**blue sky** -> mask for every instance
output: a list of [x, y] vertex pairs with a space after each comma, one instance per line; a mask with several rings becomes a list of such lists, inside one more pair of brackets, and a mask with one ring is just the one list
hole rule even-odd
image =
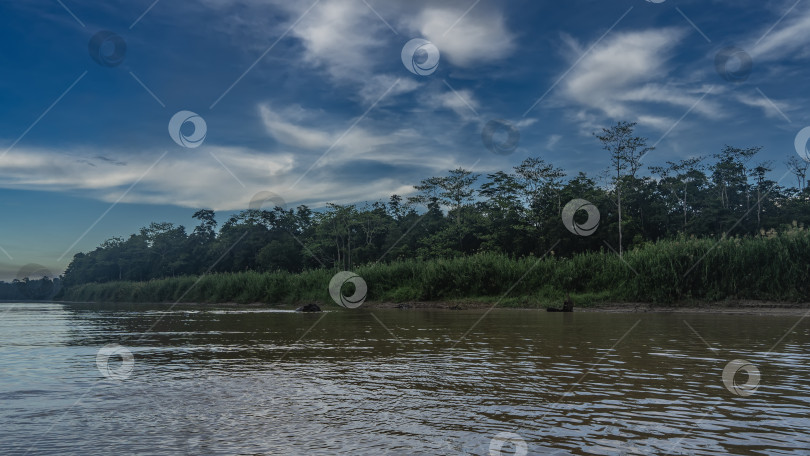
[[[540, 156], [574, 175], [582, 170], [596, 177], [610, 162], [590, 133], [621, 120], [635, 121], [657, 149], [644, 160], [648, 164], [718, 152], [723, 145], [763, 146], [762, 159], [774, 159], [773, 179], [782, 178], [798, 132], [810, 124], [807, 105], [810, 82], [810, 0], [668, 0], [658, 3], [641, 0], [499, 1], [263, 0], [115, 1], [33, 0], [0, 3], [0, 208], [0, 279], [13, 278], [24, 263], [39, 263], [60, 274], [75, 252], [90, 250], [108, 237], [128, 235], [151, 221], [170, 221], [192, 227], [191, 214], [198, 208], [211, 208], [226, 214], [246, 207], [254, 194], [267, 189], [290, 203], [322, 207], [325, 202], [350, 203], [386, 199], [393, 193], [408, 195], [419, 180], [459, 166], [481, 173], [508, 169], [528, 156]], [[510, 155], [493, 154], [481, 143], [481, 129], [491, 119], [505, 119], [520, 131], [519, 147]], [[400, 55], [404, 45], [414, 37], [431, 41], [441, 56], [433, 73], [419, 76], [407, 70]], [[202, 146], [184, 148], [169, 136], [169, 119], [183, 109], [200, 115], [207, 129]], [[754, 63], [744, 82], [728, 82], [716, 70], [715, 56], [730, 45], [745, 51]], [[104, 66], [91, 58], [88, 44], [99, 31], [110, 31], [126, 44], [126, 52], [117, 66]], [[110, 55], [115, 44], [107, 39], [99, 54]], [[180, 135], [190, 136], [195, 129], [184, 123]]]

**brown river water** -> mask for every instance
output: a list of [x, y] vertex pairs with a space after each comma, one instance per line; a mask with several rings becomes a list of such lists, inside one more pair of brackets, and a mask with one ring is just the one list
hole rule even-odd
[[741, 315], [698, 313], [634, 313], [576, 312], [569, 314], [504, 309], [458, 310], [334, 309], [316, 315], [259, 308], [230, 309], [76, 305], [35, 303], [1, 303], [0, 318], [0, 454], [153, 455], [532, 455], [727, 454], [810, 455], [810, 318], [800, 321], [801, 315]]

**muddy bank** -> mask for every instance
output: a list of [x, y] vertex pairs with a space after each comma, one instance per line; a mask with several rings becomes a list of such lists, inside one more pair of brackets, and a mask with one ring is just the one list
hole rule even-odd
[[[584, 306], [574, 306], [574, 312], [614, 312], [631, 313], [635, 312], [680, 313], [708, 313], [743, 314], [802, 315], [810, 311], [810, 302], [798, 303], [770, 301], [741, 300], [717, 302], [687, 302], [662, 305], [649, 303], [606, 303]], [[365, 303], [362, 307], [373, 309], [388, 309], [417, 310], [423, 309], [462, 310], [488, 309], [494, 307], [516, 309], [531, 309], [545, 311], [545, 305], [521, 306], [510, 305], [506, 306], [497, 305], [493, 302], [467, 301], [452, 302], [409, 302], [403, 303], [383, 302]]]

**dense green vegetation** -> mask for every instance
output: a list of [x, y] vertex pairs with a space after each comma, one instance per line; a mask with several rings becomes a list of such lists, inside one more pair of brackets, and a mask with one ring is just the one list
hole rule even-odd
[[[622, 122], [595, 135], [609, 169], [598, 181], [582, 173], [569, 178], [563, 170], [532, 156], [508, 172], [493, 172], [483, 177], [462, 168], [422, 180], [411, 197], [392, 196], [388, 202], [376, 202], [362, 206], [331, 204], [321, 212], [302, 206], [288, 210], [277, 197], [272, 208], [254, 207], [231, 216], [220, 227], [213, 211], [200, 209], [193, 215], [200, 223], [188, 234], [185, 227], [155, 222], [126, 238], [112, 238], [91, 252], [76, 254], [63, 276], [68, 299], [173, 301], [201, 275], [210, 272], [183, 301], [260, 301], [283, 302], [322, 298], [329, 278], [337, 270], [355, 270], [367, 280], [374, 300], [445, 299], [457, 296], [490, 296], [499, 294], [550, 249], [554, 255], [540, 262], [515, 291], [520, 294], [559, 293], [565, 290], [609, 294], [610, 299], [643, 299], [659, 301], [694, 297], [712, 299], [733, 296], [797, 299], [802, 292], [795, 281], [805, 281], [807, 249], [800, 226], [810, 225], [810, 189], [805, 185], [808, 163], [795, 156], [787, 163], [797, 186], [789, 187], [768, 178], [773, 163], [755, 160], [761, 149], [726, 147], [708, 157], [696, 157], [649, 168], [650, 174], [642, 177], [642, 158], [652, 150], [644, 139], [634, 135], [634, 124]], [[599, 208], [601, 224], [592, 236], [576, 236], [561, 224], [561, 209], [572, 199], [585, 199]], [[763, 246], [784, 242], [784, 250], [762, 251]], [[687, 270], [705, 253], [707, 257], [683, 279]], [[790, 251], [782, 265], [773, 254]], [[792, 226], [791, 234], [773, 235], [773, 230], [784, 231]], [[761, 252], [769, 262], [761, 263], [756, 257]], [[586, 213], [579, 211], [576, 220], [582, 222]]]
[[[662, 303], [735, 299], [806, 300], [810, 293], [810, 230], [794, 228], [780, 234], [772, 232], [760, 237], [726, 238], [719, 240], [679, 238], [641, 245], [625, 252], [622, 258], [610, 251], [578, 253], [567, 259], [550, 254], [541, 258], [530, 256], [514, 260], [502, 254], [484, 253], [464, 257], [428, 260], [411, 259], [385, 264], [360, 266], [354, 270], [369, 284], [368, 300], [392, 302], [495, 298], [507, 295], [506, 304], [528, 305], [557, 302], [569, 291], [579, 305], [610, 301], [629, 301]], [[64, 298], [79, 301], [161, 302], [166, 301], [201, 302], [242, 302], [296, 303], [306, 301], [332, 302], [326, 288], [334, 271], [317, 269], [299, 273], [282, 272], [262, 273], [252, 271], [159, 279], [146, 282], [114, 282], [79, 285], [67, 290]]]

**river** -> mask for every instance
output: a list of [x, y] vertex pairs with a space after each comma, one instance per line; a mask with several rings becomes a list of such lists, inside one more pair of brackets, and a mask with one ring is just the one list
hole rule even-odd
[[694, 455], [736, 454], [809, 455], [810, 446], [810, 321], [795, 315], [746, 315], [695, 313], [620, 313], [600, 312], [550, 313], [525, 310], [332, 310], [314, 315], [260, 308], [172, 308], [168, 306], [74, 305], [50, 303], [1, 303], [0, 316], [0, 454], [325, 455], [689, 454]]

